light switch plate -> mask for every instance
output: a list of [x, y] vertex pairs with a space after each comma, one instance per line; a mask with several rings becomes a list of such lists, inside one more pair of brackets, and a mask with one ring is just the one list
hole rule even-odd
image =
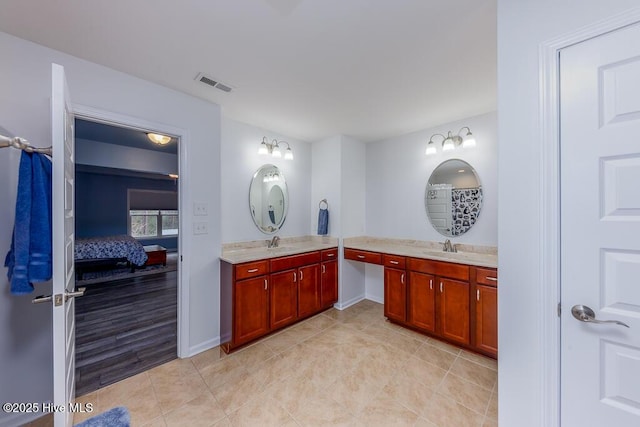
[[193, 225], [193, 234], [196, 235], [208, 234], [208, 223], [206, 222], [194, 222]]
[[204, 216], [208, 215], [208, 207], [206, 202], [194, 202], [194, 206], [193, 213], [194, 211], [194, 216]]

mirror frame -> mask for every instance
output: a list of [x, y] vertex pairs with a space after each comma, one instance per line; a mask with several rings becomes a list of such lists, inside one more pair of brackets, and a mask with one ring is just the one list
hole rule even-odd
[[[257, 228], [264, 234], [273, 234], [278, 232], [282, 227], [286, 219], [288, 213], [289, 203], [288, 186], [285, 178], [281, 170], [276, 166], [272, 164], [264, 164], [254, 173], [250, 184], [249, 193], [249, 208], [252, 219]], [[281, 182], [278, 186], [282, 192], [283, 198], [283, 207], [282, 218], [277, 224], [265, 226], [256, 217], [254, 205], [252, 202], [252, 196], [254, 187], [258, 182], [261, 186], [266, 172], [274, 171], [275, 170], [280, 178]], [[263, 201], [270, 195], [268, 194], [263, 194]], [[268, 206], [264, 205], [265, 209]]]
[[[484, 198], [481, 181], [474, 167], [464, 160], [455, 158], [443, 161], [433, 170], [427, 182], [424, 194], [424, 205], [428, 220], [433, 228], [442, 235], [448, 237], [458, 237], [468, 232], [477, 223], [483, 206]], [[477, 184], [477, 187], [470, 187], [458, 188], [457, 190], [463, 190], [469, 192], [478, 191], [477, 195], [471, 194], [466, 194], [466, 198], [476, 198], [470, 202], [470, 212], [466, 213], [462, 212], [457, 214], [460, 220], [469, 222], [469, 224], [461, 224], [462, 230], [456, 233], [456, 227], [454, 213], [453, 198], [451, 198], [451, 223], [449, 232], [445, 232], [442, 227], [437, 227], [434, 221], [440, 219], [432, 217], [439, 212], [430, 212], [428, 201], [436, 199], [439, 195], [439, 190], [446, 191], [447, 187], [432, 188], [433, 185], [441, 185], [445, 186], [449, 183], [441, 183], [432, 184], [432, 181], [439, 168], [448, 163], [455, 162], [464, 163], [464, 169], [468, 168], [473, 175]], [[451, 190], [456, 190], [451, 183]], [[465, 218], [460, 215], [469, 216]]]

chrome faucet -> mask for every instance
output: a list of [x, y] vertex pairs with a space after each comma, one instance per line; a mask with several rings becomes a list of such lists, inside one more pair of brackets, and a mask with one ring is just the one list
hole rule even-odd
[[268, 245], [268, 248], [274, 248], [278, 247], [278, 242], [279, 244], [280, 239], [278, 236], [274, 236], [270, 241], [267, 241]]
[[448, 239], [447, 238], [443, 244], [443, 251], [448, 252], [457, 252], [457, 249], [455, 244], [452, 244], [450, 240]]

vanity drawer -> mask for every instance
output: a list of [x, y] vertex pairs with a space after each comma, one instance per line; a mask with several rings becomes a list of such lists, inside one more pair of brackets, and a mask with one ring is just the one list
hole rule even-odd
[[328, 261], [337, 259], [338, 255], [338, 249], [336, 248], [331, 248], [333, 249], [323, 250], [321, 253], [322, 261]]
[[263, 275], [269, 273], [269, 266], [267, 260], [261, 260], [259, 261], [249, 262], [241, 264], [235, 265], [235, 276], [236, 280], [240, 280], [244, 279], [258, 276]]
[[301, 267], [301, 266], [319, 263], [321, 259], [320, 251], [316, 251], [295, 255], [282, 257], [278, 258], [274, 258], [270, 260], [271, 272], [281, 271], [294, 268]]
[[383, 266], [387, 267], [401, 269], [405, 269], [406, 261], [406, 257], [402, 256], [395, 255], [383, 254], [382, 257]]
[[448, 278], [461, 280], [465, 281], [469, 281], [469, 273], [470, 267], [467, 265], [424, 259], [418, 258], [408, 258], [407, 264], [408, 266], [408, 270], [435, 275]]
[[494, 269], [475, 267], [476, 275], [476, 283], [481, 284], [492, 286], [498, 286], [498, 278], [497, 271], [498, 270]]
[[382, 264], [382, 255], [379, 253], [360, 250], [352, 249], [344, 248], [344, 258], [347, 259], [376, 264]]

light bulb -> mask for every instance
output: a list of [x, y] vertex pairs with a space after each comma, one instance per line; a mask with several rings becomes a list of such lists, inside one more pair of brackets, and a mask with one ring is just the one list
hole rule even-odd
[[165, 135], [153, 133], [147, 133], [148, 138], [153, 142], [159, 145], [165, 145], [169, 143], [172, 137]]
[[443, 151], [449, 151], [455, 149], [455, 147], [454, 142], [452, 138], [446, 138], [443, 143], [442, 147]]
[[289, 160], [293, 160], [293, 154], [291, 149], [290, 148], [286, 148], [288, 149], [285, 151], [284, 159]]
[[437, 153], [436, 148], [435, 146], [431, 141], [427, 146], [425, 154], [428, 155], [433, 155]]
[[258, 154], [261, 155], [263, 155], [268, 154], [268, 150], [267, 146], [264, 141], [260, 144], [258, 151]]
[[276, 158], [280, 158], [282, 157], [282, 153], [278, 145], [275, 145], [272, 150], [272, 156]]
[[464, 138], [463, 140], [462, 147], [464, 148], [468, 148], [475, 147], [476, 145], [476, 141], [473, 135], [472, 135], [470, 131]]

